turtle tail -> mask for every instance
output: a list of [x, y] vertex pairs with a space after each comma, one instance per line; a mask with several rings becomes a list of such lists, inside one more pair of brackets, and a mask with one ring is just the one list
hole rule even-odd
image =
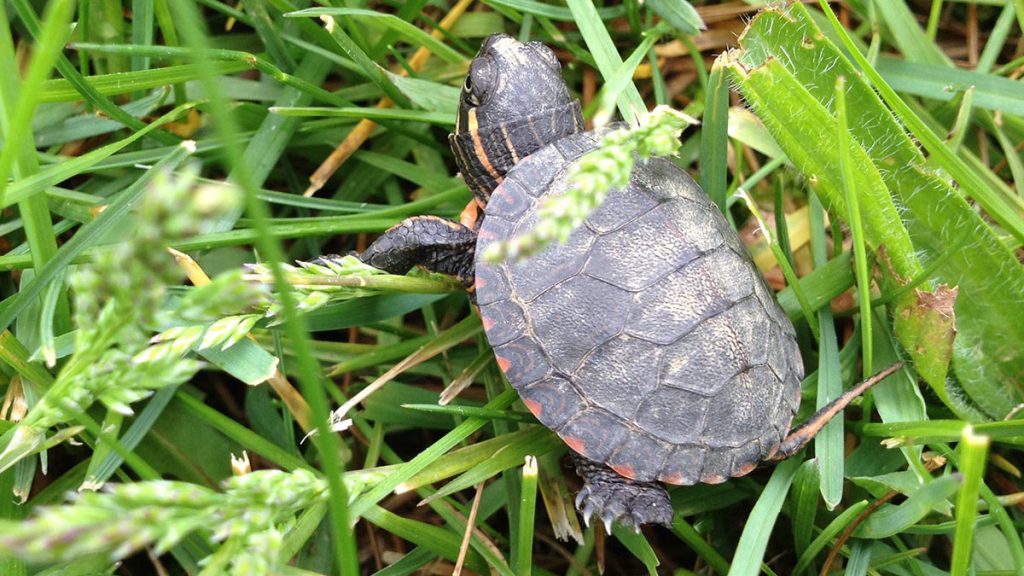
[[774, 454], [764, 460], [768, 461], [780, 461], [788, 458], [805, 447], [835, 415], [842, 411], [851, 401], [879, 382], [883, 380], [904, 365], [901, 361], [892, 365], [850, 389], [822, 408], [810, 418], [795, 428], [791, 429], [787, 436], [780, 442]]

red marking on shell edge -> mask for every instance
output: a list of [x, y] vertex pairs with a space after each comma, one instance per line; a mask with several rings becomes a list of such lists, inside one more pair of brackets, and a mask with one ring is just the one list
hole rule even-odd
[[665, 483], [675, 485], [684, 485], [684, 479], [681, 473], [672, 473], [670, 474], [659, 476], [659, 480]]
[[585, 445], [582, 439], [576, 437], [568, 436], [563, 436], [562, 438], [565, 443], [572, 449], [577, 453], [585, 455]]
[[481, 316], [481, 321], [485, 331], [490, 331], [494, 324], [493, 320], [485, 316]]
[[542, 411], [542, 405], [538, 402], [534, 400], [524, 399], [523, 402], [527, 408], [534, 416], [539, 417]]
[[756, 468], [757, 464], [756, 462], [752, 462], [741, 466], [737, 469], [734, 475], [736, 477], [745, 476]]
[[496, 236], [493, 231], [481, 229], [478, 233], [478, 240], [484, 240], [488, 241], [493, 240], [497, 237]]
[[629, 479], [635, 479], [635, 472], [631, 466], [627, 464], [619, 464], [617, 465], [609, 465], [614, 471], [620, 475]]
[[482, 277], [478, 275], [478, 276], [475, 277], [474, 281], [474, 285], [475, 289], [479, 290], [480, 288], [484, 287], [486, 283]]
[[703, 476], [701, 480], [703, 483], [712, 484], [719, 484], [725, 482], [726, 478], [724, 475], [714, 474], [708, 474]]
[[506, 357], [496, 356], [496, 360], [499, 367], [503, 373], [507, 372], [511, 365], [511, 363]]

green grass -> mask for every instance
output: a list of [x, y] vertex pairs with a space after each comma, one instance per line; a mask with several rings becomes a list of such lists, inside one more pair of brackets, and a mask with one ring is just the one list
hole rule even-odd
[[[424, 569], [503, 574], [597, 574], [641, 574], [1018, 574], [1024, 572], [1021, 454], [1024, 447], [1024, 198], [1023, 2], [1019, 0], [844, 0], [721, 14], [732, 2], [355, 1], [322, 7], [285, 0], [10, 1], [0, 9], [0, 312], [0, 535], [0, 575], [138, 573], [241, 574], [415, 574]], [[500, 31], [553, 46], [587, 120], [634, 116], [663, 103], [703, 120], [684, 131], [675, 162], [695, 176], [744, 237], [797, 329], [806, 369], [800, 420], [857, 381], [903, 358], [907, 364], [825, 428], [810, 448], [790, 460], [723, 484], [673, 488], [674, 526], [629, 530], [582, 526], [572, 507], [578, 481], [565, 465], [565, 446], [529, 414], [500, 374], [475, 313], [457, 280], [428, 274], [389, 275], [341, 257], [310, 265], [317, 256], [357, 250], [404, 217], [428, 213], [455, 219], [471, 195], [455, 173], [446, 137], [467, 65], [484, 36]], [[359, 140], [323, 187], [309, 185], [321, 162], [347, 137]], [[231, 457], [245, 451], [254, 474], [233, 474]], [[117, 488], [68, 501], [67, 492], [104, 485]], [[982, 32], [974, 54], [966, 34], [976, 26]]]

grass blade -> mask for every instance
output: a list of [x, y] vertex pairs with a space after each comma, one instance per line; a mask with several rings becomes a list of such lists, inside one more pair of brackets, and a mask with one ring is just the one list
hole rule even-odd
[[[568, 0], [568, 4], [577, 25], [597, 65], [598, 70], [605, 79], [612, 79], [622, 65], [623, 61], [609, 35], [594, 4], [589, 0]], [[643, 115], [648, 110], [633, 82], [628, 82], [617, 98], [618, 109], [623, 119], [631, 121]]]
[[976, 435], [970, 426], [965, 426], [959, 447], [961, 451], [959, 462], [959, 470], [963, 477], [963, 484], [957, 498], [956, 507], [956, 529], [953, 542], [953, 548], [950, 572], [951, 576], [966, 576], [971, 573], [971, 566], [974, 549], [973, 539], [976, 528], [977, 506], [979, 492], [983, 479], [985, 463], [989, 444], [989, 437]]
[[517, 537], [515, 560], [512, 564], [518, 574], [524, 576], [532, 576], [532, 550], [537, 491], [538, 473], [536, 457], [531, 455], [525, 457], [525, 462], [522, 473], [520, 509]]
[[766, 548], [792, 481], [802, 462], [799, 458], [790, 458], [777, 466], [747, 519], [735, 553], [733, 562], [728, 572], [729, 576], [757, 576], [760, 572]]

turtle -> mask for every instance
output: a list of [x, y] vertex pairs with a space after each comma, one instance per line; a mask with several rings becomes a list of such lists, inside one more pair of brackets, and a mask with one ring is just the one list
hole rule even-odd
[[454, 133], [449, 138], [455, 161], [474, 197], [458, 221], [429, 215], [410, 217], [388, 230], [358, 256], [364, 262], [393, 274], [404, 274], [415, 266], [461, 279], [475, 303], [497, 363], [530, 412], [567, 444], [583, 485], [575, 501], [587, 524], [595, 513], [609, 530], [614, 522], [636, 528], [646, 524], [671, 525], [673, 511], [665, 485], [717, 483], [749, 473], [761, 462], [779, 461], [796, 453], [836, 414], [880, 377], [853, 387], [796, 428], [789, 428], [800, 404], [804, 370], [794, 328], [737, 235], [718, 208], [688, 174], [668, 159], [654, 158], [636, 164], [627, 187], [614, 190], [563, 245], [552, 245], [529, 259], [490, 264], [481, 257], [489, 245], [533, 228], [542, 199], [567, 190], [567, 170], [578, 158], [600, 145], [601, 133], [585, 130], [579, 101], [571, 97], [554, 51], [540, 42], [522, 42], [502, 33], [488, 37], [471, 63], [461, 93]]

